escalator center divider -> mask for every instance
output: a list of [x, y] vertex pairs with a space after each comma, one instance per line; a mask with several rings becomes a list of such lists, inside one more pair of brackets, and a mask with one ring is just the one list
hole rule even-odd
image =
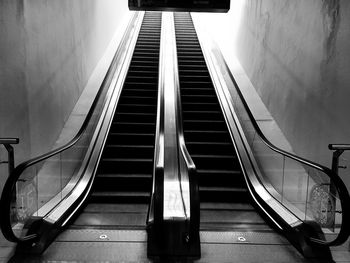
[[96, 177], [92, 194], [88, 204], [149, 204], [152, 187], [153, 164], [157, 107], [159, 54], [160, 44], [161, 22], [161, 12], [146, 12], [142, 24], [133, 55], [112, 123], [101, 158]]

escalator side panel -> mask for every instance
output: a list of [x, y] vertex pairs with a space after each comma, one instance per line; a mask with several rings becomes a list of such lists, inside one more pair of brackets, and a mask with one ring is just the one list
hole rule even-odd
[[[251, 203], [251, 198], [246, 185], [227, 125], [224, 118], [200, 45], [191, 17], [189, 13], [175, 13], [175, 26], [177, 45], [180, 87], [183, 115], [183, 122], [186, 145], [195, 164], [199, 175], [200, 198], [201, 204], [201, 229], [221, 229], [226, 227], [244, 229], [270, 229], [255, 210]], [[237, 221], [238, 217], [242, 221]]]
[[161, 22], [161, 12], [146, 12], [141, 27], [129, 68], [105, 145], [97, 172], [91, 196], [87, 205], [84, 210], [71, 226], [73, 228], [95, 227], [102, 228], [145, 228], [146, 218], [152, 185], [153, 162], [157, 111], [158, 76]]

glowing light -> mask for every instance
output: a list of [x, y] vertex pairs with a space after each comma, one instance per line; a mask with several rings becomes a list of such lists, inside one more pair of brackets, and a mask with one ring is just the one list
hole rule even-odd
[[243, 8], [247, 0], [235, 0], [231, 2], [231, 7], [228, 13], [192, 13], [192, 15], [196, 24], [206, 31], [207, 34], [211, 36], [220, 47], [223, 53], [235, 55], [236, 51], [236, 42], [240, 27]]

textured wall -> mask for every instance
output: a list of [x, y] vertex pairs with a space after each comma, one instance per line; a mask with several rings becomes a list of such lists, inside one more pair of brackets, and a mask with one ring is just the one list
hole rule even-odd
[[[128, 12], [127, 1], [100, 0], [1, 0], [0, 6], [0, 137], [19, 137], [21, 142], [15, 149], [17, 163], [47, 151], [51, 149], [97, 63], [104, 53], [125, 14]], [[0, 165], [0, 192], [7, 173], [4, 165]], [[7, 159], [4, 149], [0, 149], [0, 159]]]
[[[331, 153], [327, 148], [328, 143], [350, 143], [350, 120], [348, 114], [350, 107], [349, 101], [350, 97], [350, 1], [344, 0], [246, 0], [243, 9], [241, 24], [237, 40], [237, 54], [258, 92], [297, 153], [303, 156], [330, 166]], [[350, 187], [349, 176], [346, 176], [347, 182]]]
[[21, 144], [18, 150], [25, 150], [25, 154], [21, 155], [21, 160], [47, 151], [55, 141], [77, 100], [89, 77], [117, 29], [119, 23], [127, 11], [127, 1], [99, 0], [5, 0], [0, 2], [0, 89], [0, 137], [9, 136], [21, 137]]

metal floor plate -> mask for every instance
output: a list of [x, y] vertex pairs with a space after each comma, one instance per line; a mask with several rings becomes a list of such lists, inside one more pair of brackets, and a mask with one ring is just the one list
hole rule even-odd
[[55, 242], [147, 242], [147, 234], [145, 230], [111, 230], [89, 229], [70, 229], [65, 231], [56, 238]]
[[225, 231], [227, 232], [209, 231], [201, 231], [200, 236], [201, 240], [201, 244], [249, 244], [278, 245], [289, 245], [289, 242], [285, 238], [278, 234], [271, 232], [231, 232]]
[[[11, 259], [11, 262], [46, 262], [50, 261], [61, 262], [72, 262], [70, 261], [89, 262], [151, 262], [147, 257], [147, 234], [145, 230], [112, 230], [90, 229], [68, 229], [58, 236], [57, 238], [41, 256], [19, 256]], [[302, 257], [294, 247], [281, 235], [271, 232], [255, 232], [201, 231], [200, 235], [202, 255], [201, 259], [194, 262], [238, 262], [242, 263], [265, 262], [277, 263], [284, 262], [312, 262]], [[9, 250], [0, 259], [1, 262], [8, 262]], [[348, 262], [343, 260], [347, 257], [343, 255], [339, 262]]]

